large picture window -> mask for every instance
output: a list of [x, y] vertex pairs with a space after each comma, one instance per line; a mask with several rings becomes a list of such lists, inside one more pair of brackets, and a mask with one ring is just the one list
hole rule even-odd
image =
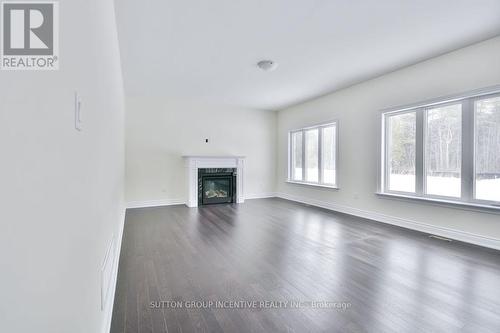
[[300, 183], [333, 187], [337, 187], [337, 122], [329, 122], [329, 123], [311, 127], [296, 130], [289, 132], [289, 172], [288, 181]]
[[497, 206], [500, 201], [500, 93], [486, 93], [448, 100], [436, 101], [426, 105], [399, 110], [384, 112], [382, 119], [382, 163], [380, 189], [382, 193], [433, 200], [450, 201], [462, 203]]

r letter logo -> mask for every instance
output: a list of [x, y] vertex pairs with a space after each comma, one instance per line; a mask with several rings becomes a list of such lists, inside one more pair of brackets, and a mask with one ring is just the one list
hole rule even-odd
[[53, 1], [33, 2], [5, 1], [1, 3], [2, 11], [1, 17], [2, 23], [1, 59], [0, 68], [4, 70], [58, 70], [58, 3]]

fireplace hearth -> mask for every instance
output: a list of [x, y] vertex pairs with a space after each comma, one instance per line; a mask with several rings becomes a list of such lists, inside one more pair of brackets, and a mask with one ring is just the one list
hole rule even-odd
[[232, 168], [202, 168], [198, 170], [198, 200], [199, 204], [204, 205], [228, 203], [232, 203], [236, 201], [236, 169]]

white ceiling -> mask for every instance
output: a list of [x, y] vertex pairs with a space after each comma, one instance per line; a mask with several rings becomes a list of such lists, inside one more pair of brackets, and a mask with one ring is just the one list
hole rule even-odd
[[[119, 0], [115, 2], [126, 91], [127, 95], [185, 99], [271, 110], [280, 109], [414, 63], [500, 34], [500, 0], [181, 0]], [[274, 72], [262, 72], [255, 65], [261, 59], [272, 59], [280, 64]]]

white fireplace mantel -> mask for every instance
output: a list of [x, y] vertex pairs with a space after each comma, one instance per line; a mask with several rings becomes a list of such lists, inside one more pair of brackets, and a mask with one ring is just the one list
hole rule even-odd
[[187, 178], [188, 193], [186, 203], [188, 207], [198, 207], [198, 169], [203, 168], [236, 168], [237, 175], [236, 178], [236, 203], [244, 203], [243, 188], [244, 162], [245, 156], [207, 156], [185, 155], [183, 157], [185, 161]]

